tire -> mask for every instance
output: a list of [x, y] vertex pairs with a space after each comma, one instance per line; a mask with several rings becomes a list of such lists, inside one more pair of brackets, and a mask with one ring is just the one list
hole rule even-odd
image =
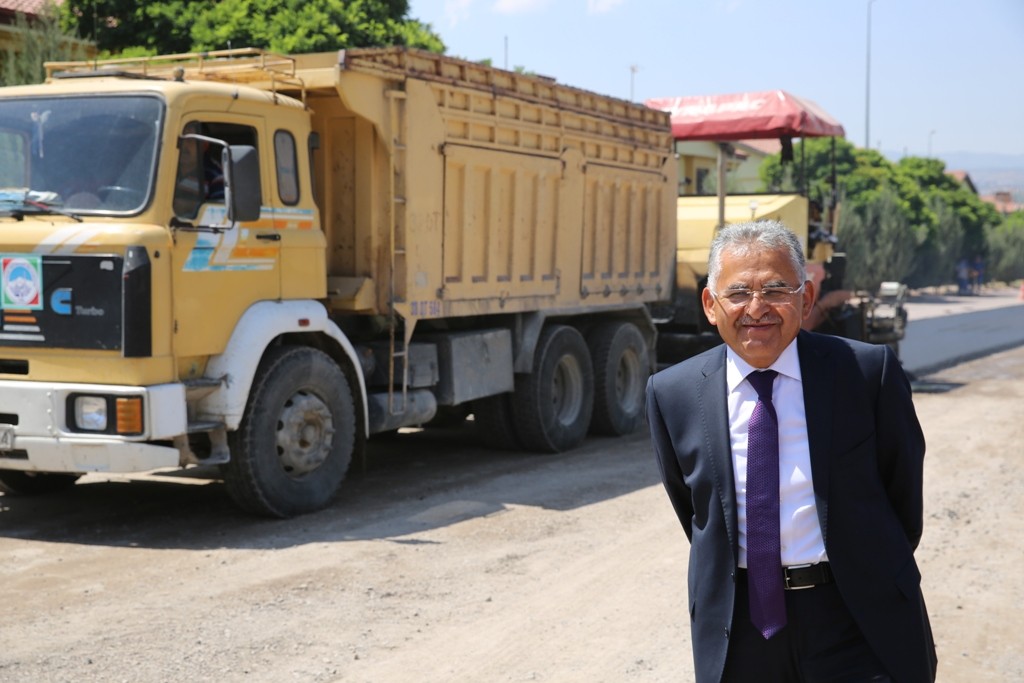
[[485, 446], [498, 448], [504, 450], [519, 450], [523, 449], [523, 444], [517, 432], [512, 406], [512, 393], [502, 393], [473, 401], [472, 408], [474, 419], [475, 427]]
[[527, 449], [540, 452], [560, 452], [575, 447], [585, 438], [590, 424], [593, 408], [594, 377], [589, 350], [583, 336], [574, 328], [563, 325], [553, 325], [543, 329], [534, 354], [533, 372], [516, 384], [513, 400], [513, 411], [519, 438]]
[[601, 325], [594, 329], [588, 337], [589, 346], [594, 368], [594, 408], [590, 433], [613, 436], [620, 436], [633, 433], [643, 425], [646, 383], [650, 373], [648, 346], [638, 328], [632, 323], [619, 321]]
[[324, 508], [336, 497], [352, 459], [356, 435], [354, 402], [346, 376], [332, 359], [321, 351], [306, 347], [283, 346], [270, 349], [261, 362], [239, 430], [228, 435], [232, 459], [222, 468], [229, 497], [244, 511], [265, 516], [285, 518]]
[[77, 474], [53, 473], [40, 473], [16, 470], [0, 470], [0, 492], [11, 495], [22, 496], [42, 495], [61, 492], [72, 487], [81, 475]]

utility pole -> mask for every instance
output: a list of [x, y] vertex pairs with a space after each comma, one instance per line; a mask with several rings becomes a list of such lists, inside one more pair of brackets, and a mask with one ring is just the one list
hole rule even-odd
[[870, 149], [870, 80], [871, 58], [871, 7], [875, 0], [868, 0], [867, 7], [867, 39], [866, 62], [866, 83], [865, 106], [865, 148]]

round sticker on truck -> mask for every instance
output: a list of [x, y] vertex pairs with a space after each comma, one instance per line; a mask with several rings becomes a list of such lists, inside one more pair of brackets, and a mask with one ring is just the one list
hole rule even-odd
[[43, 305], [41, 267], [41, 260], [39, 256], [29, 256], [3, 256], [0, 260], [2, 264], [2, 298], [0, 298], [0, 308], [15, 308], [33, 310], [41, 309]]

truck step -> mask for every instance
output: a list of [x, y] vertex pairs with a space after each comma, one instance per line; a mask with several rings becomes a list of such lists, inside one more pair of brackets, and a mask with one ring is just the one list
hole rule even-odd
[[222, 422], [214, 421], [193, 421], [188, 423], [188, 434], [210, 432], [220, 429], [224, 429], [224, 425]]
[[201, 399], [218, 389], [222, 386], [223, 382], [221, 378], [198, 377], [182, 381], [186, 390], [186, 400], [190, 403]]

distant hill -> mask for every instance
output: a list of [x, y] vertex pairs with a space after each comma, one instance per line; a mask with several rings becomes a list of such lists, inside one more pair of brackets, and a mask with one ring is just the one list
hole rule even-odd
[[1017, 202], [1024, 202], [1024, 170], [1002, 169], [979, 169], [975, 170], [967, 170], [980, 195], [990, 195], [998, 191], [1010, 191]]
[[[936, 155], [945, 162], [947, 170], [962, 170], [968, 173], [979, 193], [983, 195], [991, 194], [997, 191], [1010, 191], [1018, 202], [1024, 202], [1024, 155], [966, 152], [952, 152]], [[896, 161], [903, 155], [893, 152], [883, 152], [891, 160]]]

